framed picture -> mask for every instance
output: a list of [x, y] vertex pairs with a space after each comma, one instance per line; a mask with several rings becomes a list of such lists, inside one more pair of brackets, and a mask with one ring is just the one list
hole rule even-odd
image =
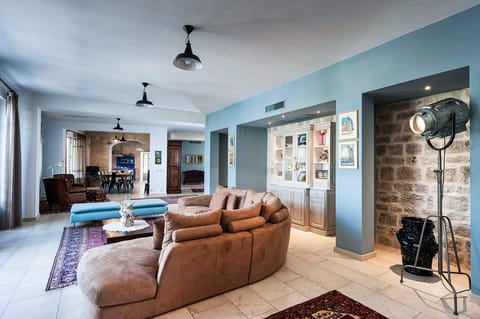
[[344, 169], [357, 169], [358, 164], [358, 160], [357, 141], [355, 140], [356, 141], [340, 142], [339, 145], [339, 168]]
[[339, 116], [339, 120], [338, 122], [340, 126], [339, 129], [339, 140], [350, 139], [359, 137], [358, 136], [358, 129], [357, 110], [356, 110], [348, 112], [342, 113]]
[[155, 151], [155, 164], [162, 164], [162, 158], [161, 160], [162, 155], [161, 157], [162, 152], [160, 151]]
[[228, 138], [228, 150], [234, 150], [235, 148], [235, 136], [231, 135]]
[[231, 167], [235, 166], [235, 152], [233, 151], [228, 151], [228, 166], [233, 166]]

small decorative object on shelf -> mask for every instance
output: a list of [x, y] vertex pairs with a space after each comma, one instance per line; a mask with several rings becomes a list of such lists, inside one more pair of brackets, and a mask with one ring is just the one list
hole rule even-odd
[[320, 137], [321, 137], [320, 146], [325, 146], [326, 144], [326, 138], [327, 130], [325, 129], [323, 129], [319, 131]]
[[320, 154], [319, 158], [319, 162], [328, 162], [329, 156], [328, 158], [329, 153], [328, 155], [328, 150], [323, 150]]
[[120, 210], [121, 220], [120, 220], [123, 226], [128, 227], [133, 226], [134, 224], [134, 213], [133, 202], [126, 200], [120, 202], [121, 209]]

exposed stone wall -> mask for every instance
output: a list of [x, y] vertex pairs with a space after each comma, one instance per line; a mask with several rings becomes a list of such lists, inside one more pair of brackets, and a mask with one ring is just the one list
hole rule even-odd
[[[111, 167], [115, 167], [116, 157], [120, 155], [120, 151], [124, 155], [131, 155], [135, 156], [135, 167], [138, 173], [140, 169], [140, 152], [136, 148], [140, 148], [147, 152], [149, 151], [150, 143], [150, 135], [143, 133], [124, 133], [127, 142], [122, 143], [121, 148], [119, 143], [115, 145], [113, 137], [116, 133], [110, 132], [95, 132], [91, 131], [85, 133], [87, 138], [86, 142], [87, 146], [86, 159], [87, 165], [98, 165], [102, 171], [108, 171], [110, 167], [109, 168], [110, 155], [111, 157]], [[119, 138], [123, 135], [120, 132], [120, 135], [117, 134]]]
[[[415, 135], [410, 131], [408, 121], [417, 109], [424, 105], [449, 97], [457, 98], [469, 104], [469, 89], [464, 89], [413, 100], [405, 101], [376, 107], [376, 241], [387, 246], [400, 247], [395, 232], [402, 227], [401, 220], [404, 216], [425, 217], [429, 215], [437, 215], [437, 187], [435, 170], [437, 166], [438, 153], [430, 148], [422, 137]], [[452, 222], [462, 267], [470, 268], [470, 128], [467, 124], [468, 130], [457, 135], [453, 145], [446, 150], [445, 180], [443, 206], [443, 215], [449, 217]]]

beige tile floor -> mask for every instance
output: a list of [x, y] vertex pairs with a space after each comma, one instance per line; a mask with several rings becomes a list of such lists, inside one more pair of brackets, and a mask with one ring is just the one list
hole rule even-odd
[[[261, 318], [324, 293], [332, 289], [336, 289], [392, 319], [419, 318], [480, 318], [480, 306], [469, 301], [469, 293], [461, 294], [458, 301], [460, 316], [452, 315], [453, 299], [436, 277], [425, 278], [408, 275], [402, 285], [399, 280], [401, 258], [398, 250], [382, 246], [377, 246], [377, 257], [365, 262], [360, 262], [333, 252], [335, 238], [327, 237], [292, 229], [289, 251], [285, 266], [270, 277], [254, 284], [207, 299], [174, 311], [155, 317], [159, 319], [194, 318], [198, 319], [221, 318]], [[69, 214], [43, 215], [38, 221], [25, 223], [21, 228], [0, 232], [0, 319], [19, 318], [86, 318], [80, 297], [81, 293], [77, 285], [55, 291], [45, 292], [45, 288], [53, 260], [55, 256], [64, 226], [68, 226]], [[465, 282], [457, 280], [457, 287], [464, 286]]]

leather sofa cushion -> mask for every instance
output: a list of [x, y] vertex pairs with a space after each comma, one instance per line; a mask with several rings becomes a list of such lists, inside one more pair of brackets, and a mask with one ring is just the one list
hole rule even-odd
[[216, 209], [224, 209], [226, 206], [228, 195], [227, 193], [219, 192], [215, 192], [213, 195], [209, 205], [209, 207], [211, 210]]
[[140, 238], [107, 245], [87, 250], [82, 256], [78, 265], [77, 276], [80, 288], [92, 303], [101, 307], [131, 303], [156, 297], [157, 287], [157, 282], [156, 278], [158, 266], [159, 251], [151, 248], [151, 238]]
[[263, 203], [260, 215], [264, 217], [266, 222], [269, 222], [272, 215], [273, 214], [281, 209], [282, 205], [281, 200], [270, 192], [268, 192], [263, 198]]
[[265, 224], [265, 220], [262, 216], [258, 216], [256, 217], [248, 218], [246, 219], [233, 221], [229, 223], [228, 222], [227, 228], [229, 232], [233, 233], [257, 228], [262, 226]]
[[259, 216], [261, 207], [261, 203], [259, 202], [255, 204], [247, 207], [235, 210], [224, 210], [222, 214], [221, 222], [223, 230], [226, 231], [228, 230], [227, 225], [233, 221], [246, 219]]
[[217, 236], [222, 233], [222, 227], [218, 224], [213, 225], [209, 225], [193, 227], [175, 230], [172, 235], [173, 242], [180, 242], [197, 239]]
[[154, 220], [152, 224], [153, 232], [153, 248], [159, 250], [161, 250], [163, 242], [164, 235], [165, 221], [163, 216], [160, 216], [158, 219]]
[[168, 212], [164, 214], [165, 222], [165, 230], [162, 248], [163, 250], [168, 245], [173, 242], [172, 234], [175, 230], [180, 229], [206, 225], [219, 224], [222, 216], [222, 209], [218, 209], [207, 212], [190, 215], [188, 215], [177, 213]]
[[289, 214], [287, 209], [282, 209], [272, 214], [272, 216], [270, 218], [271, 223], [275, 224], [278, 223], [279, 223], [288, 218]]
[[231, 188], [227, 188], [221, 185], [217, 185], [217, 187], [215, 191], [215, 193], [220, 192], [218, 193], [223, 193], [235, 195], [237, 196], [237, 204], [239, 208], [243, 208], [244, 206], [247, 190], [245, 190], [233, 187]]

